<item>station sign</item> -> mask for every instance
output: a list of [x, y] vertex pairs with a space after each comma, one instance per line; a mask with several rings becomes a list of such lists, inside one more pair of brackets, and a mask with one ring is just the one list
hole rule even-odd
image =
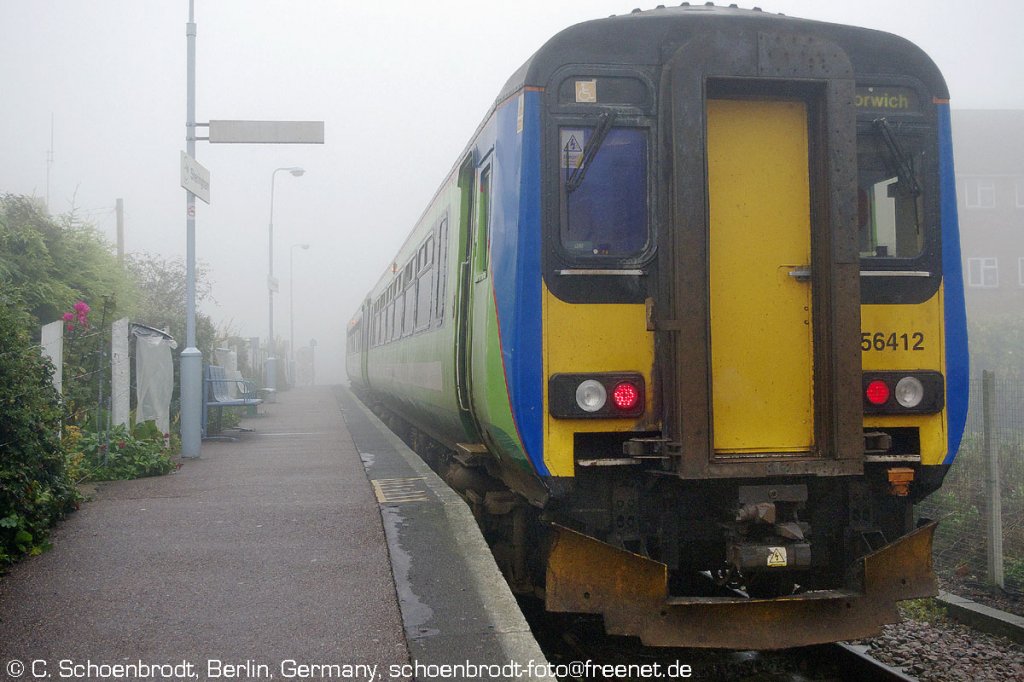
[[185, 152], [181, 152], [181, 186], [208, 204], [210, 203], [210, 172]]
[[248, 143], [297, 144], [324, 144], [324, 121], [257, 121], [235, 120], [210, 120], [209, 125], [209, 143]]

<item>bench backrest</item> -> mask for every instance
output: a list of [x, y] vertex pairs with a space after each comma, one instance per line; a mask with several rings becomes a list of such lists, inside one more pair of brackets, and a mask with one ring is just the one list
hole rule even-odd
[[218, 402], [225, 402], [232, 399], [230, 395], [229, 386], [224, 368], [220, 366], [207, 365], [207, 375], [209, 390], [208, 397]]

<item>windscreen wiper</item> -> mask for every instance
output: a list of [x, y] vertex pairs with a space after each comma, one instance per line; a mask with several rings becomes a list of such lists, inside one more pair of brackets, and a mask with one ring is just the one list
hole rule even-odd
[[910, 156], [906, 153], [895, 134], [891, 125], [885, 117], [874, 119], [873, 123], [889, 150], [897, 165], [899, 179], [907, 183], [907, 189], [910, 195], [915, 197], [921, 194], [920, 186], [914, 172]]
[[565, 187], [567, 194], [574, 192], [582, 183], [593, 159], [603, 143], [614, 122], [616, 115], [614, 111], [606, 111], [600, 115], [597, 125], [592, 135], [582, 151], [581, 160], [566, 181]]

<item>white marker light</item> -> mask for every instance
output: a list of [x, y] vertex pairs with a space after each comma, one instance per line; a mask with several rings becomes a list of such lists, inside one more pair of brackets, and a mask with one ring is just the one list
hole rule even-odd
[[908, 376], [901, 379], [896, 385], [894, 393], [897, 402], [902, 406], [906, 408], [915, 408], [922, 402], [924, 395], [924, 389], [922, 383], [917, 378]]
[[601, 409], [605, 406], [607, 399], [607, 392], [603, 385], [597, 381], [590, 379], [582, 382], [576, 389], [576, 401], [578, 406], [583, 410], [590, 413], [595, 412]]

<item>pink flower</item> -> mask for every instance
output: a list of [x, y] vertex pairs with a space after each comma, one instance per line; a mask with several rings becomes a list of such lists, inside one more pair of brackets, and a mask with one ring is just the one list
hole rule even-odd
[[80, 300], [75, 303], [73, 307], [77, 315], [77, 321], [83, 326], [87, 328], [88, 324], [87, 316], [91, 309], [87, 303], [81, 300]]
[[74, 314], [70, 312], [67, 312], [63, 314], [62, 319], [66, 322], [73, 322], [75, 318]]

